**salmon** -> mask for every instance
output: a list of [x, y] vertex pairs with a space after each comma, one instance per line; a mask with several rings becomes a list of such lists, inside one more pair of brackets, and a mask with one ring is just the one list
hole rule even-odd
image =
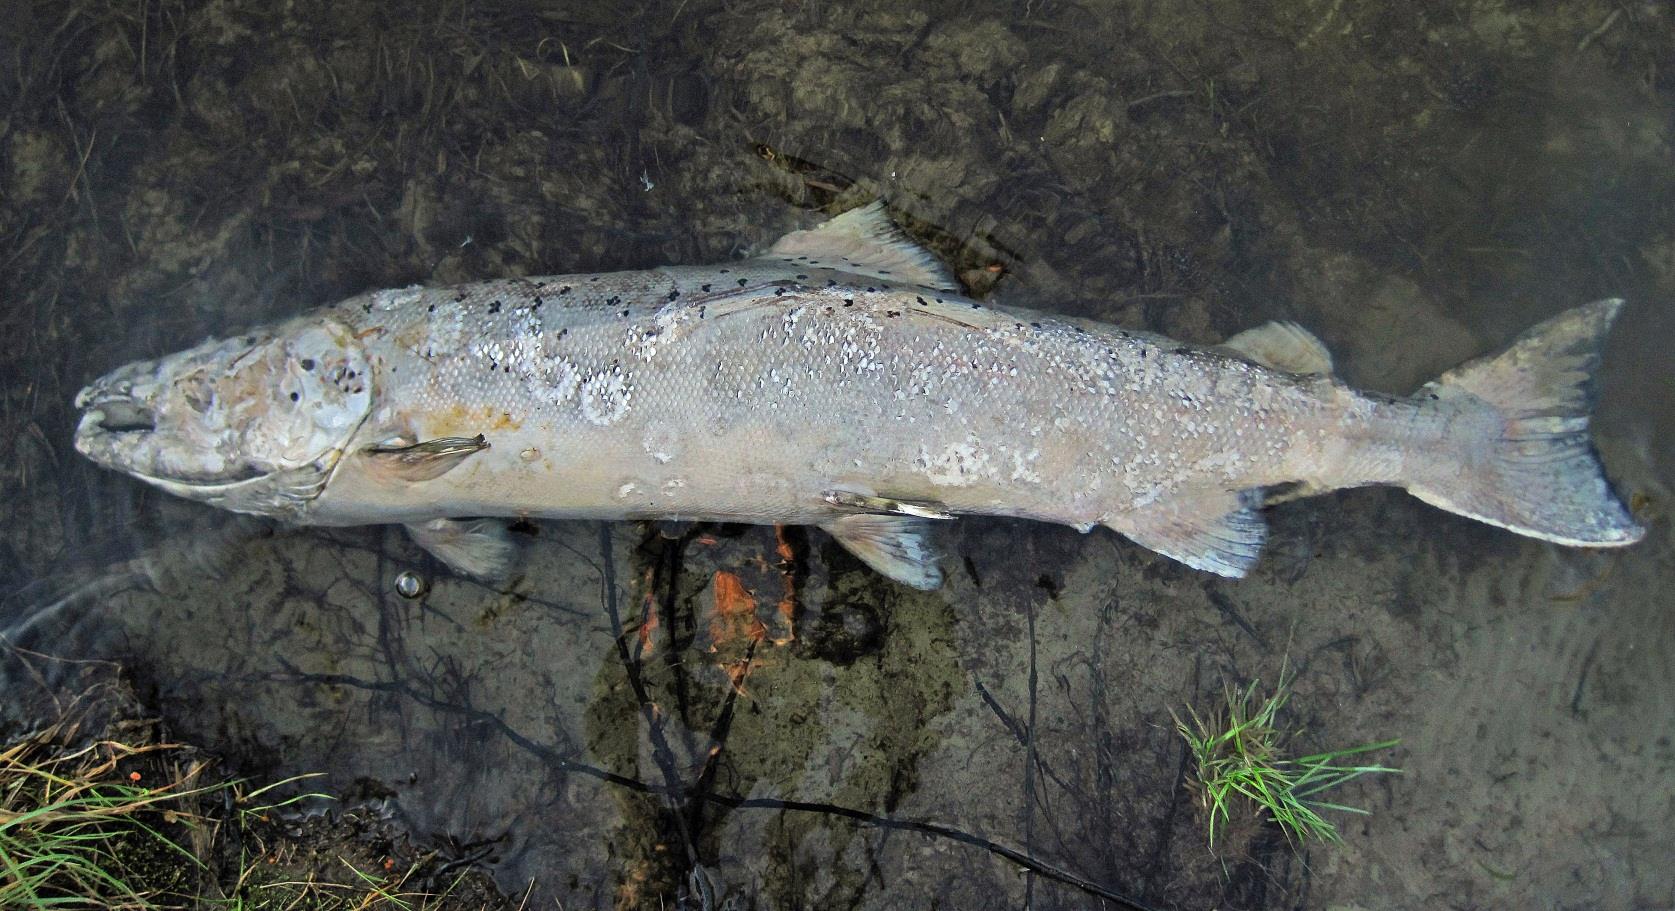
[[90, 459], [172, 493], [231, 510], [319, 526], [399, 523], [450, 568], [487, 579], [505, 579], [516, 564], [505, 518], [680, 519], [818, 525], [868, 565], [904, 585], [933, 590], [943, 581], [933, 528], [962, 515], [1009, 516], [1119, 532], [1137, 544], [1203, 571], [1238, 578], [1257, 562], [1267, 531], [1261, 510], [1270, 498], [1393, 484], [1442, 509], [1560, 545], [1615, 548], [1644, 535], [1607, 480], [1588, 434], [1601, 344], [1623, 302], [1603, 299], [1553, 316], [1493, 355], [1463, 364], [1403, 398], [1354, 390], [1335, 376], [1326, 347], [1295, 323], [1268, 323], [1206, 348], [1101, 323], [988, 305], [964, 296], [945, 268], [900, 233], [877, 202], [781, 239], [760, 256], [727, 264], [488, 281], [445, 288], [412, 287], [366, 293], [292, 319], [113, 371], [80, 392], [76, 448]]

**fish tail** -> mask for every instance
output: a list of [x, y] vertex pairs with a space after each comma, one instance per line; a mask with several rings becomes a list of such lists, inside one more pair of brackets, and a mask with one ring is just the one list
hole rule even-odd
[[1605, 336], [1624, 302], [1612, 298], [1574, 308], [1531, 328], [1500, 353], [1462, 364], [1421, 389], [1417, 398], [1432, 400], [1432, 407], [1449, 410], [1450, 435], [1458, 447], [1453, 457], [1434, 461], [1435, 473], [1406, 483], [1408, 491], [1431, 505], [1531, 537], [1572, 546], [1611, 547], [1632, 544], [1645, 535], [1606, 478], [1587, 430], [1595, 401], [1595, 374]]

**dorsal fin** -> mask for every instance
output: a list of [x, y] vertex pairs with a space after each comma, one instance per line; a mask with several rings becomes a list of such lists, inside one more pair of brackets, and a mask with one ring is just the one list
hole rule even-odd
[[1227, 339], [1221, 347], [1259, 364], [1289, 373], [1326, 375], [1332, 373], [1332, 359], [1329, 351], [1318, 338], [1296, 323], [1288, 321], [1271, 321], [1241, 332]]
[[882, 201], [875, 202], [846, 212], [811, 229], [794, 231], [778, 239], [765, 255], [795, 260], [805, 256], [822, 266], [896, 283], [917, 284], [948, 291], [959, 290], [954, 278], [935, 256], [909, 239], [889, 218]]

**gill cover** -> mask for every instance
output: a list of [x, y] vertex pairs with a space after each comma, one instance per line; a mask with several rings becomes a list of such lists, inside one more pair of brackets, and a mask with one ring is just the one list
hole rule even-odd
[[368, 414], [374, 392], [371, 365], [363, 347], [346, 326], [314, 316], [226, 340], [214, 340], [159, 360], [128, 365], [93, 383], [76, 398], [85, 412], [77, 432], [76, 448], [99, 464], [124, 472], [177, 495], [240, 512], [294, 517], [321, 491], [352, 435]]

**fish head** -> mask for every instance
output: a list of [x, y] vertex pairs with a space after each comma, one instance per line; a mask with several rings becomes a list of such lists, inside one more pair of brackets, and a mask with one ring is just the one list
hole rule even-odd
[[126, 364], [80, 391], [74, 403], [82, 412], [75, 439], [77, 450], [101, 466], [120, 471], [174, 494], [240, 512], [296, 517], [322, 489], [351, 438], [371, 410], [374, 377], [364, 347], [347, 327], [329, 318], [305, 318], [200, 345], [159, 359]]

